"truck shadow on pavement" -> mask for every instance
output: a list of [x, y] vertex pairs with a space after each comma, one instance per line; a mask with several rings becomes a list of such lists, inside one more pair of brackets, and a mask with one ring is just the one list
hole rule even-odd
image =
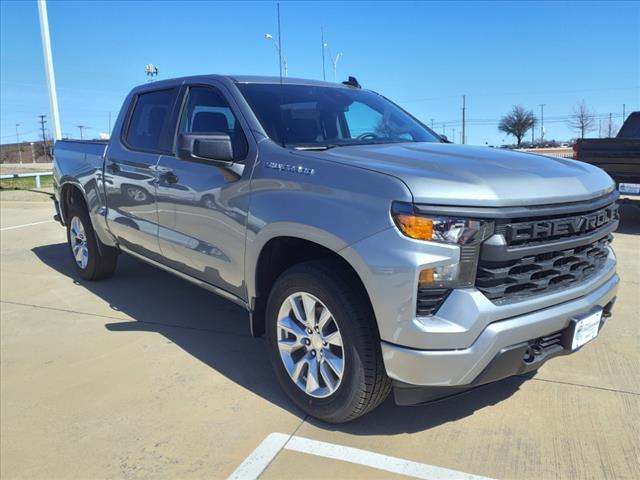
[[[32, 251], [43, 263], [71, 280], [74, 285], [69, 288], [84, 288], [106, 302], [114, 312], [113, 316], [94, 312], [77, 312], [97, 315], [106, 321], [105, 328], [111, 332], [124, 335], [128, 332], [157, 332], [186, 352], [237, 384], [301, 418], [306, 415], [291, 403], [281, 389], [268, 361], [267, 347], [264, 338], [250, 338], [247, 313], [243, 309], [228, 301], [128, 255], [121, 255], [115, 276], [110, 280], [89, 283], [77, 277], [66, 243], [35, 247]], [[477, 410], [496, 404], [509, 397], [517, 391], [524, 378], [515, 377], [431, 404], [414, 407], [397, 407], [392, 395], [375, 411], [351, 423], [340, 425], [333, 425], [310, 419], [306, 421], [320, 428], [346, 432], [357, 435], [389, 435], [421, 431], [471, 415]], [[130, 317], [133, 321], [119, 318], [118, 312]]]

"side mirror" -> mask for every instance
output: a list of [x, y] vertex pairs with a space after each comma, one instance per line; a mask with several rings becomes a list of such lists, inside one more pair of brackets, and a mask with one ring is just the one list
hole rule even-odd
[[192, 133], [188, 134], [180, 134], [178, 141], [178, 157], [184, 160], [207, 161], [216, 164], [228, 165], [234, 161], [233, 148], [230, 135], [222, 133], [217, 133], [205, 134]]
[[452, 143], [448, 138], [446, 135], [442, 134], [440, 135], [439, 135], [441, 140], [445, 143]]

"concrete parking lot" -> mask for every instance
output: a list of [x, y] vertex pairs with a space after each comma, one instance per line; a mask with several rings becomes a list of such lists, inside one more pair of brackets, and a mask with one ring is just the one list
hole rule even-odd
[[623, 223], [614, 241], [622, 281], [614, 315], [595, 341], [575, 354], [550, 361], [531, 379], [516, 377], [438, 403], [417, 407], [396, 407], [391, 397], [376, 412], [345, 425], [327, 425], [305, 417], [283, 395], [268, 364], [264, 340], [249, 337], [246, 313], [230, 303], [130, 257], [122, 256], [116, 275], [108, 281], [88, 283], [76, 276], [66, 247], [64, 229], [51, 220], [52, 208], [45, 194], [0, 193], [1, 240], [1, 478], [220, 478], [260, 474], [265, 478], [391, 478], [404, 474], [425, 478], [462, 478], [458, 472], [494, 478], [639, 478], [640, 469], [640, 205], [623, 205]]

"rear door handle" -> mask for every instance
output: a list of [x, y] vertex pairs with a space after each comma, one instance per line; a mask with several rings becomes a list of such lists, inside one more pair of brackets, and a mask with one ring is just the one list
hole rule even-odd
[[113, 163], [113, 162], [109, 164], [108, 163], [107, 170], [108, 172], [114, 174], [120, 172], [120, 167], [117, 163]]

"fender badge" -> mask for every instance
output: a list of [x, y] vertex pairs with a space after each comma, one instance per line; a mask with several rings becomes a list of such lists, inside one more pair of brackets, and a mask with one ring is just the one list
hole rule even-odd
[[305, 175], [312, 175], [315, 173], [314, 169], [301, 166], [297, 166], [293, 165], [274, 162], [266, 162], [265, 165], [267, 168], [294, 173]]

